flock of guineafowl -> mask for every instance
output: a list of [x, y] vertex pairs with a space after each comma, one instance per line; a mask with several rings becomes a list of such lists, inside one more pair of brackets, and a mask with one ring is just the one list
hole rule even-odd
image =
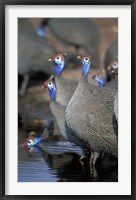
[[[56, 120], [60, 130], [60, 134], [68, 141], [81, 147], [82, 151], [82, 155], [80, 158], [80, 162], [88, 157], [91, 164], [96, 165], [98, 159], [104, 154], [111, 154], [117, 158], [118, 158], [118, 56], [117, 50], [118, 42], [116, 41], [107, 51], [105, 63], [107, 75], [107, 77], [102, 71], [92, 77], [93, 81], [88, 80], [88, 74], [91, 73], [92, 63], [97, 66], [98, 65], [97, 60], [98, 54], [97, 49], [91, 47], [98, 46], [99, 40], [93, 40], [93, 36], [97, 33], [95, 25], [88, 19], [74, 19], [73, 22], [74, 28], [78, 27], [78, 31], [80, 34], [76, 34], [70, 37], [68, 31], [72, 32], [71, 22], [67, 18], [64, 24], [63, 19], [50, 19], [49, 22], [52, 29], [58, 36], [60, 38], [67, 43], [74, 44], [76, 49], [83, 48], [88, 53], [85, 55], [75, 55], [74, 60], [80, 60], [81, 66], [81, 77], [79, 81], [66, 79], [62, 76], [68, 61], [66, 57], [71, 58], [72, 56], [64, 52], [58, 53], [48, 44], [45, 45], [37, 36], [26, 19], [23, 19], [19, 24], [19, 73], [24, 76], [25, 83], [22, 83], [20, 94], [23, 96], [31, 70], [36, 71], [40, 68], [51, 75], [49, 79], [44, 82], [43, 88], [48, 90], [48, 92], [50, 99], [50, 109]], [[29, 140], [26, 145], [34, 145], [40, 142], [44, 138], [42, 137], [33, 139], [33, 132]], [[44, 34], [46, 21], [43, 21], [38, 30], [38, 35], [43, 36]], [[27, 34], [24, 33], [23, 25], [28, 25]], [[32, 35], [28, 32], [32, 33], [35, 38], [35, 44], [32, 40]], [[62, 29], [62, 23], [64, 29], [62, 33]], [[85, 37], [80, 37], [81, 33]], [[25, 68], [23, 63], [27, 63]], [[81, 26], [78, 26], [80, 21]], [[92, 61], [94, 57], [95, 62]], [[25, 56], [23, 47], [25, 50]]]

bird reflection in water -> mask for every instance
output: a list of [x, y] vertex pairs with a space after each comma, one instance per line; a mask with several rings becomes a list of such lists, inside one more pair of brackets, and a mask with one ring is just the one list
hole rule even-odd
[[34, 146], [30, 147], [24, 147], [25, 152], [27, 153], [29, 157], [31, 157], [39, 153], [44, 160], [46, 164], [48, 164], [49, 169], [51, 169], [51, 173], [57, 175], [58, 178], [59, 176], [59, 182], [90, 182], [101, 181], [104, 177], [102, 176], [105, 176], [106, 180], [111, 178], [109, 174], [111, 173], [111, 174], [115, 172], [115, 177], [116, 175], [117, 166], [114, 166], [107, 169], [105, 166], [103, 169], [102, 165], [96, 166], [89, 166], [89, 164], [87, 162], [83, 164], [79, 160], [80, 155], [79, 155], [76, 153], [67, 152], [59, 153], [57, 151], [55, 155], [55, 153], [51, 153], [47, 150], [45, 150], [39, 146]]
[[42, 154], [42, 150], [43, 151], [40, 147], [41, 146], [24, 146], [24, 149], [25, 151], [28, 155], [30, 157], [34, 156], [36, 154]]

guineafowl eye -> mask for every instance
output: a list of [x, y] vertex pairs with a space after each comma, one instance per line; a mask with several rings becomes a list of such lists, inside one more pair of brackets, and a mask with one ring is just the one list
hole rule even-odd
[[28, 146], [33, 144], [33, 141], [32, 140], [28, 140]]
[[61, 57], [59, 56], [58, 56], [54, 59], [57, 61], [61, 61]]
[[90, 58], [86, 57], [85, 56], [84, 61], [89, 61], [89, 59]]
[[54, 86], [54, 84], [50, 81], [48, 84], [48, 88], [51, 90]]

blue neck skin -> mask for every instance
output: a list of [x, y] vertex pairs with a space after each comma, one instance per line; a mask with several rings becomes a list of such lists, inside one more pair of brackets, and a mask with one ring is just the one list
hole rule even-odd
[[51, 90], [48, 88], [49, 95], [51, 100], [54, 101], [56, 96], [56, 87], [54, 83], [54, 86]]
[[106, 81], [104, 77], [100, 78], [97, 82], [98, 82], [98, 86], [103, 87], [104, 86]]
[[84, 63], [82, 69], [83, 74], [86, 78], [88, 74], [90, 70], [91, 65], [90, 67], [91, 63]]
[[64, 61], [60, 61], [62, 62], [55, 63], [56, 71], [56, 76], [58, 76], [58, 78], [61, 74], [64, 68], [64, 63], [65, 65]]

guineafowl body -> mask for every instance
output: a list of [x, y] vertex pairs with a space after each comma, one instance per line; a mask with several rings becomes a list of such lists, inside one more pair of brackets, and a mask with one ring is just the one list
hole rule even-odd
[[117, 129], [117, 123], [115, 123], [114, 116], [114, 101], [115, 91], [110, 89], [104, 88], [100, 88], [96, 86], [94, 86], [88, 83], [87, 77], [83, 74], [77, 87], [66, 109], [66, 116], [65, 114], [67, 126], [75, 133], [75, 135], [85, 142], [89, 146], [91, 151], [92, 150], [98, 152], [105, 152], [110, 153], [116, 156], [117, 158], [118, 154]]
[[63, 137], [70, 142], [75, 144], [81, 147], [84, 153], [84, 150], [85, 152], [84, 148], [87, 148], [87, 144], [86, 144], [81, 140], [70, 130], [69, 129], [65, 123], [65, 116], [66, 106], [61, 105], [55, 101], [51, 101], [50, 103], [50, 107], [51, 111], [56, 119], [57, 122], [59, 126], [60, 132]]
[[116, 139], [117, 132], [117, 128], [115, 124], [113, 129], [113, 112], [108, 108], [108, 104], [107, 106], [101, 103], [97, 97], [97, 96], [93, 95], [93, 90], [97, 90], [96, 89], [95, 87], [90, 88], [90, 84], [88, 84], [88, 82], [81, 79], [79, 84], [72, 98], [67, 107], [66, 112], [66, 121], [69, 128], [72, 129], [79, 138], [87, 143], [94, 151], [112, 153], [112, 154], [117, 156], [117, 137]]
[[[111, 80], [111, 81], [106, 83], [103, 81], [104, 75], [101, 71], [100, 73], [96, 74], [93, 78], [97, 81], [98, 85], [101, 84], [101, 86], [105, 87], [106, 88], [111, 89], [113, 91], [115, 92], [113, 94], [115, 95], [114, 102], [114, 111], [117, 122], [118, 120], [118, 79]], [[100, 76], [101, 73], [101, 78]], [[113, 100], [113, 97], [112, 98]], [[113, 108], [113, 105], [112, 106]]]
[[62, 76], [58, 77], [56, 75], [55, 80], [57, 86], [57, 90], [56, 101], [61, 104], [66, 106], [66, 104], [67, 106], [69, 102], [72, 97], [73, 93], [74, 93], [76, 88], [78, 84], [78, 81], [70, 80], [66, 79], [65, 80]]
[[[44, 83], [44, 86], [45, 88], [48, 87], [49, 93], [51, 99], [50, 100], [50, 107], [51, 111], [55, 118], [58, 124], [60, 130], [60, 134], [67, 140], [70, 142], [75, 144], [81, 147], [83, 151], [84, 156], [86, 153], [87, 145], [74, 134], [73, 133], [66, 125], [65, 122], [65, 116], [66, 106], [64, 105], [62, 105], [56, 101], [57, 91], [56, 85], [53, 83], [51, 79], [50, 79]], [[53, 99], [51, 95], [53, 94], [54, 93]]]

